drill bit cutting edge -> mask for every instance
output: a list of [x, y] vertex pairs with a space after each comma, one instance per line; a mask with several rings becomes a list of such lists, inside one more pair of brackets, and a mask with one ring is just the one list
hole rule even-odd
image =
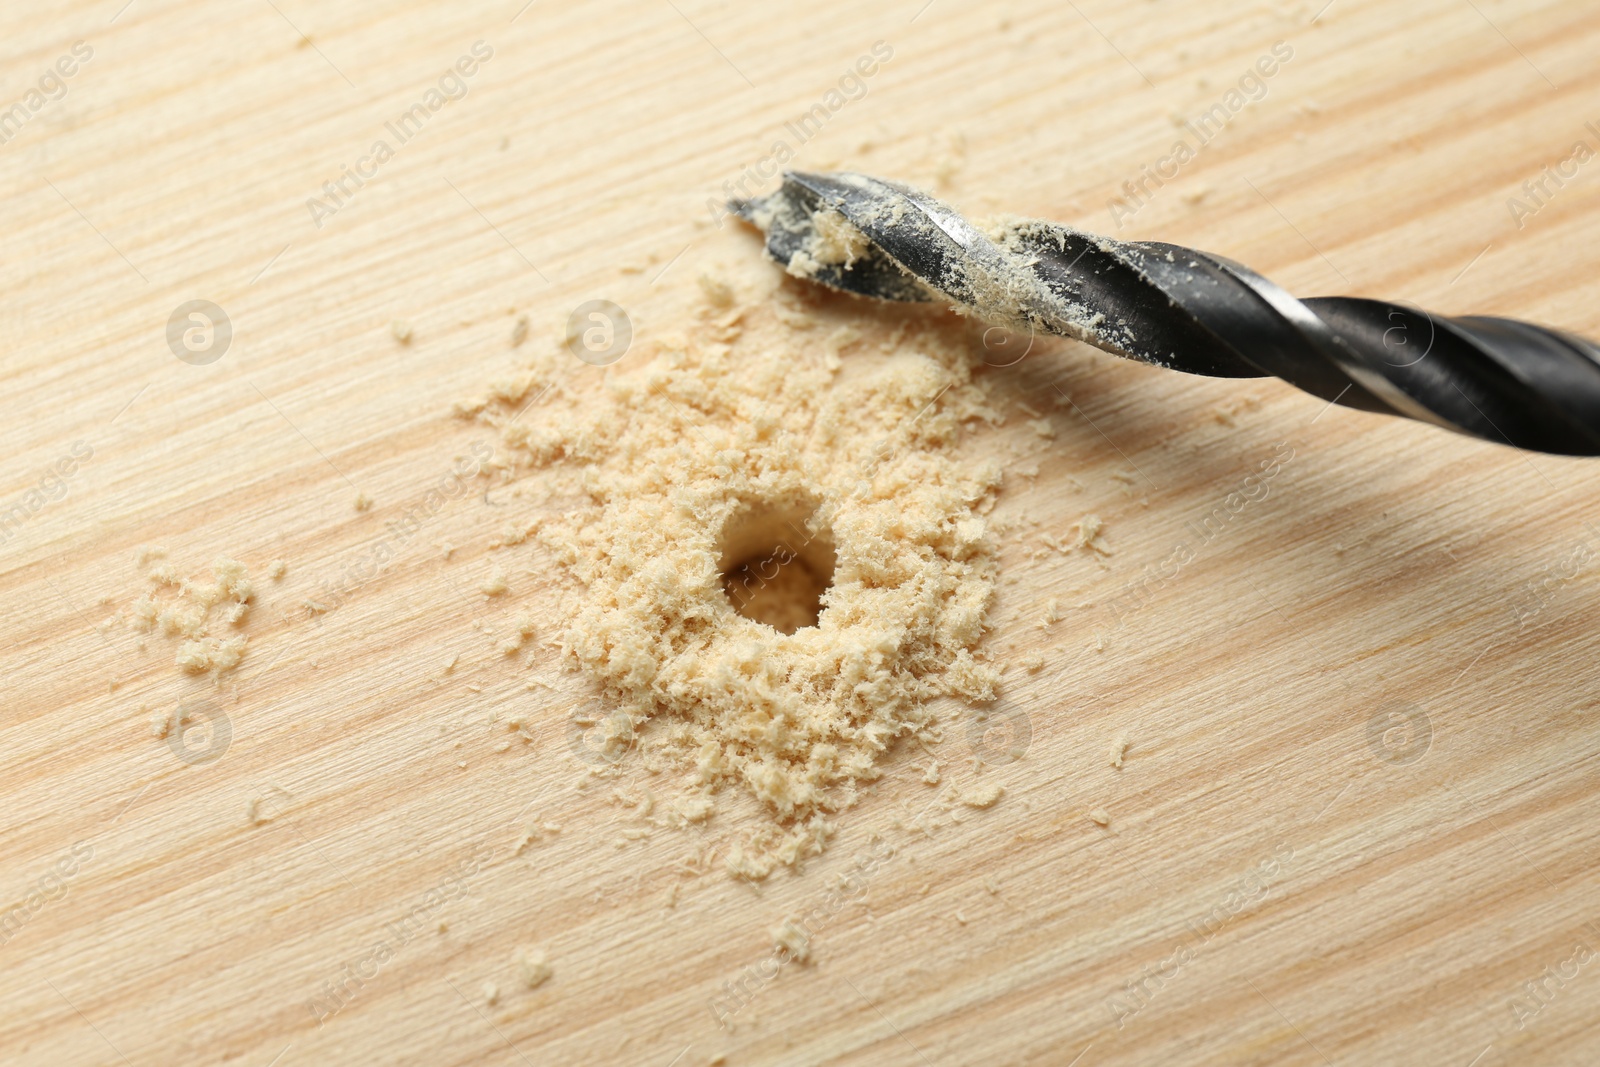
[[1072, 337], [1117, 355], [1192, 374], [1241, 378], [1273, 376], [1335, 404], [1371, 412], [1409, 417], [1494, 442], [1556, 454], [1600, 456], [1600, 346], [1574, 335], [1516, 320], [1476, 316], [1448, 318], [1396, 303], [1348, 297], [1297, 298], [1262, 276], [1224, 257], [1165, 243], [1118, 241], [1038, 219], [1005, 219], [980, 230], [947, 205], [913, 188], [864, 175], [786, 172], [780, 189], [767, 197], [732, 202], [731, 209], [765, 233], [767, 254], [794, 275], [855, 295], [894, 301], [947, 301], [957, 310], [998, 326]]

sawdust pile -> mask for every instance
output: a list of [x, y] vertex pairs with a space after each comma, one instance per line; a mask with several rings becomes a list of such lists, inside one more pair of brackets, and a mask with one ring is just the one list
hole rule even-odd
[[128, 621], [135, 631], [154, 632], [181, 640], [174, 661], [184, 673], [221, 673], [236, 667], [245, 655], [248, 639], [239, 629], [248, 612], [255, 593], [245, 565], [222, 557], [213, 562], [211, 579], [181, 577], [159, 548], [142, 550], [138, 563], [145, 569], [150, 591], [133, 602]]
[[[608, 709], [606, 745], [639, 748], [652, 768], [680, 768], [692, 793], [710, 799], [732, 784], [749, 791], [771, 818], [732, 848], [727, 868], [738, 877], [759, 878], [824, 848], [831, 814], [849, 807], [897, 738], [942, 736], [929, 699], [946, 694], [981, 703], [995, 699], [998, 674], [982, 649], [994, 587], [995, 551], [984, 519], [1000, 488], [999, 465], [960, 458], [961, 437], [1001, 420], [988, 403], [979, 338], [952, 316], [910, 314], [892, 331], [870, 310], [824, 337], [809, 316], [766, 296], [743, 307], [719, 284], [691, 330], [636, 351], [606, 374], [602, 391], [565, 351], [538, 359], [528, 373], [458, 411], [497, 425], [520, 465], [573, 472], [584, 504], [533, 523], [536, 538], [556, 555], [578, 589], [559, 643], [568, 664], [595, 678]], [[781, 588], [784, 566], [833, 571], [816, 617], [771, 625], [738, 613], [727, 573], [764, 548], [763, 575]]]

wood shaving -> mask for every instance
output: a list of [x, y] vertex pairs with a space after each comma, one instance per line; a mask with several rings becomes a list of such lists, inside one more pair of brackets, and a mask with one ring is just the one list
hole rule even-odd
[[1073, 547], [1079, 549], [1090, 550], [1104, 556], [1110, 556], [1110, 550], [1100, 540], [1104, 527], [1102, 520], [1097, 515], [1088, 514], [1075, 525]]
[[561, 833], [561, 827], [553, 822], [545, 821], [541, 823], [530, 823], [525, 827], [525, 831], [513, 850], [513, 855], [520, 855], [531, 845], [543, 843]]
[[1129, 741], [1126, 734], [1119, 734], [1112, 740], [1109, 756], [1109, 763], [1114, 768], [1121, 769], [1124, 765], [1124, 757], [1129, 746]]

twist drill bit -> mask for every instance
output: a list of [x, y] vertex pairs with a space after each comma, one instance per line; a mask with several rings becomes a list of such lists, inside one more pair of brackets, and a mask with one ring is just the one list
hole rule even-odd
[[1556, 454], [1600, 455], [1600, 346], [1580, 337], [1516, 320], [1477, 316], [1448, 318], [1396, 303], [1345, 297], [1298, 299], [1264, 277], [1224, 257], [1159, 242], [1121, 242], [1040, 220], [1008, 220], [982, 231], [940, 201], [907, 186], [862, 175], [786, 172], [780, 189], [769, 197], [732, 202], [731, 209], [766, 233], [766, 253], [793, 273], [837, 290], [890, 301], [949, 301], [957, 310], [998, 326], [1072, 337], [1119, 356], [1193, 374], [1242, 378], [1274, 376], [1325, 400], [1364, 411], [1408, 417], [1495, 442]]

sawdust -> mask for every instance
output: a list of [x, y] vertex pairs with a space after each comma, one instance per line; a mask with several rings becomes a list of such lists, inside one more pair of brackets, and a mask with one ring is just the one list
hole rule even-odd
[[[820, 344], [809, 318], [768, 298], [739, 306], [730, 286], [700, 285], [707, 305], [683, 336], [660, 338], [608, 372], [598, 396], [563, 387], [572, 360], [560, 349], [538, 358], [525, 374], [456, 410], [498, 426], [520, 469], [550, 469], [547, 483], [567, 492], [536, 525], [534, 540], [557, 557], [573, 587], [563, 632], [553, 636], [568, 666], [594, 678], [606, 713], [600, 774], [619, 773], [613, 761], [628, 752], [653, 770], [676, 769], [696, 808], [674, 822], [705, 819], [728, 787], [743, 789], [766, 815], [726, 850], [727, 871], [756, 880], [824, 849], [834, 814], [850, 807], [901, 737], [937, 742], [945, 733], [930, 700], [948, 694], [977, 704], [994, 700], [999, 677], [984, 648], [997, 554], [984, 517], [1000, 492], [999, 465], [959, 458], [962, 436], [1001, 420], [987, 400], [978, 333], [950, 315], [912, 315], [889, 335], [873, 310]], [[760, 563], [755, 589], [776, 591], [805, 568], [822, 580], [814, 613], [764, 622], [728, 586], [728, 571]], [[535, 396], [540, 401], [526, 419], [513, 417]], [[828, 253], [849, 256], [849, 240]]]
[[485, 595], [491, 597], [502, 596], [509, 592], [509, 582], [502, 568], [496, 567], [480, 585], [480, 591]]
[[772, 931], [774, 947], [786, 954], [789, 959], [803, 964], [811, 960], [810, 935], [806, 928], [792, 920], [786, 920], [777, 928]]
[[524, 987], [531, 989], [539, 987], [553, 976], [553, 968], [549, 965], [546, 950], [536, 948], [518, 951], [513, 960]]
[[827, 210], [818, 213], [812, 220], [815, 228], [815, 237], [807, 250], [815, 261], [824, 265], [836, 265], [849, 269], [866, 250], [870, 243], [866, 236], [837, 211]]
[[219, 675], [236, 667], [244, 656], [249, 639], [241, 632], [236, 632], [247, 615], [255, 592], [244, 564], [222, 557], [213, 562], [211, 579], [180, 577], [162, 550], [146, 548], [140, 551], [138, 562], [145, 570], [149, 591], [134, 601], [129, 610], [129, 625], [138, 632], [155, 632], [181, 641], [175, 655], [175, 664], [185, 673]]
[[960, 795], [960, 802], [969, 807], [982, 809], [991, 807], [998, 801], [1004, 790], [1000, 784], [992, 782], [974, 786], [961, 790]]

